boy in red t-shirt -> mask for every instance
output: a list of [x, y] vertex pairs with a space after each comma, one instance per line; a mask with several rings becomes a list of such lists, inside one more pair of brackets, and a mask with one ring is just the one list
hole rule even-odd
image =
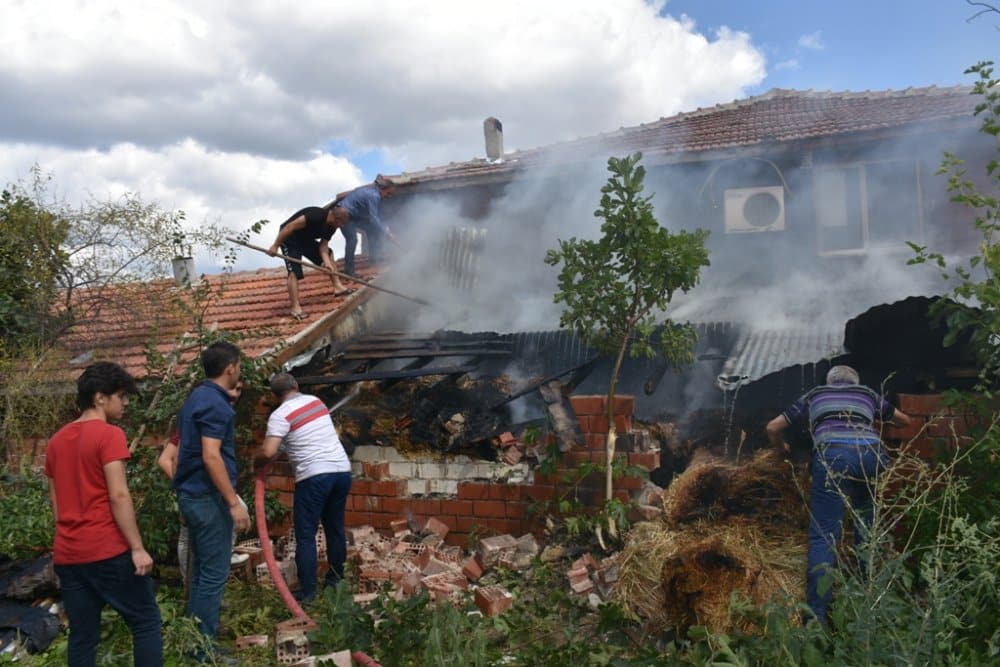
[[130, 456], [123, 430], [107, 422], [121, 418], [129, 401], [127, 394], [136, 392], [134, 380], [122, 367], [110, 362], [98, 362], [88, 367], [77, 381], [77, 404], [83, 414], [50, 437], [46, 452], [45, 474], [50, 478], [50, 497], [56, 525], [54, 562], [69, 623], [68, 664], [94, 666], [100, 634], [101, 609], [108, 603], [125, 619], [133, 637], [133, 664], [156, 667], [163, 664], [160, 610], [155, 599], [151, 577], [152, 559], [144, 549], [126, 479], [125, 462]]

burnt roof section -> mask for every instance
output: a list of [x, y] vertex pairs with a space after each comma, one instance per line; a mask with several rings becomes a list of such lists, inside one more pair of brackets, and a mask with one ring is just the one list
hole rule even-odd
[[443, 189], [479, 183], [508, 181], [526, 169], [541, 165], [566, 165], [624, 152], [643, 151], [648, 163], [681, 161], [685, 154], [732, 150], [777, 143], [827, 138], [841, 138], [845, 135], [883, 130], [894, 132], [959, 120], [974, 122], [973, 113], [977, 99], [968, 86], [944, 87], [931, 86], [894, 91], [826, 92], [773, 89], [765, 94], [663, 118], [656, 121], [597, 135], [506, 154], [501, 162], [479, 158], [392, 176], [391, 180], [399, 186], [424, 186], [429, 189]]

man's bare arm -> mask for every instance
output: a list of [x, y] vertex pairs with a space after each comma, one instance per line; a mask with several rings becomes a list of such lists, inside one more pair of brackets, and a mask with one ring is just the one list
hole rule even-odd
[[247, 510], [243, 508], [229, 478], [221, 452], [222, 441], [219, 439], [202, 436], [202, 457], [204, 466], [211, 480], [229, 507], [232, 516], [237, 529], [241, 531], [249, 529], [249, 516]]
[[109, 500], [113, 517], [130, 548], [136, 575], [143, 576], [150, 572], [153, 562], [151, 557], [145, 550], [137, 524], [132, 500], [128, 489], [124, 462], [119, 460], [106, 463], [103, 468], [109, 496]]
[[769, 421], [766, 427], [766, 430], [769, 441], [774, 447], [787, 450], [788, 446], [784, 439], [783, 434], [785, 430], [790, 425], [784, 414], [781, 414]]

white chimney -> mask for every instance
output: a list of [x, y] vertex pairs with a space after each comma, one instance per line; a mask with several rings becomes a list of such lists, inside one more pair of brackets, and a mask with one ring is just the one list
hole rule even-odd
[[484, 122], [484, 132], [487, 158], [493, 162], [502, 162], [504, 156], [502, 123], [497, 119], [493, 117], [488, 117]]
[[[180, 287], [189, 287], [195, 275], [195, 265], [194, 260], [191, 256], [183, 256], [177, 255], [172, 260], [172, 266], [174, 278], [176, 285]], [[190, 248], [188, 254], [190, 255]]]

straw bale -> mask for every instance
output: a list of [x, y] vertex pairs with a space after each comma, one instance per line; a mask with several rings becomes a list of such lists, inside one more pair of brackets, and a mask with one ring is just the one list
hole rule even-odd
[[635, 616], [662, 628], [686, 628], [696, 624], [704, 625], [715, 631], [729, 631], [734, 628], [730, 615], [731, 594], [735, 592], [759, 605], [773, 599], [799, 600], [804, 598], [806, 541], [805, 533], [793, 527], [774, 527], [739, 519], [734, 519], [726, 523], [697, 522], [674, 528], [662, 522], [648, 522], [637, 525], [630, 534], [621, 556], [621, 576], [613, 597]]
[[759, 450], [747, 463], [734, 463], [715, 458], [700, 458], [671, 483], [664, 495], [664, 506], [668, 522], [677, 525], [701, 519], [719, 520], [734, 516], [752, 517], [759, 520], [784, 524], [788, 523], [804, 527], [808, 521], [808, 510], [801, 490], [803, 481], [776, 450]]

